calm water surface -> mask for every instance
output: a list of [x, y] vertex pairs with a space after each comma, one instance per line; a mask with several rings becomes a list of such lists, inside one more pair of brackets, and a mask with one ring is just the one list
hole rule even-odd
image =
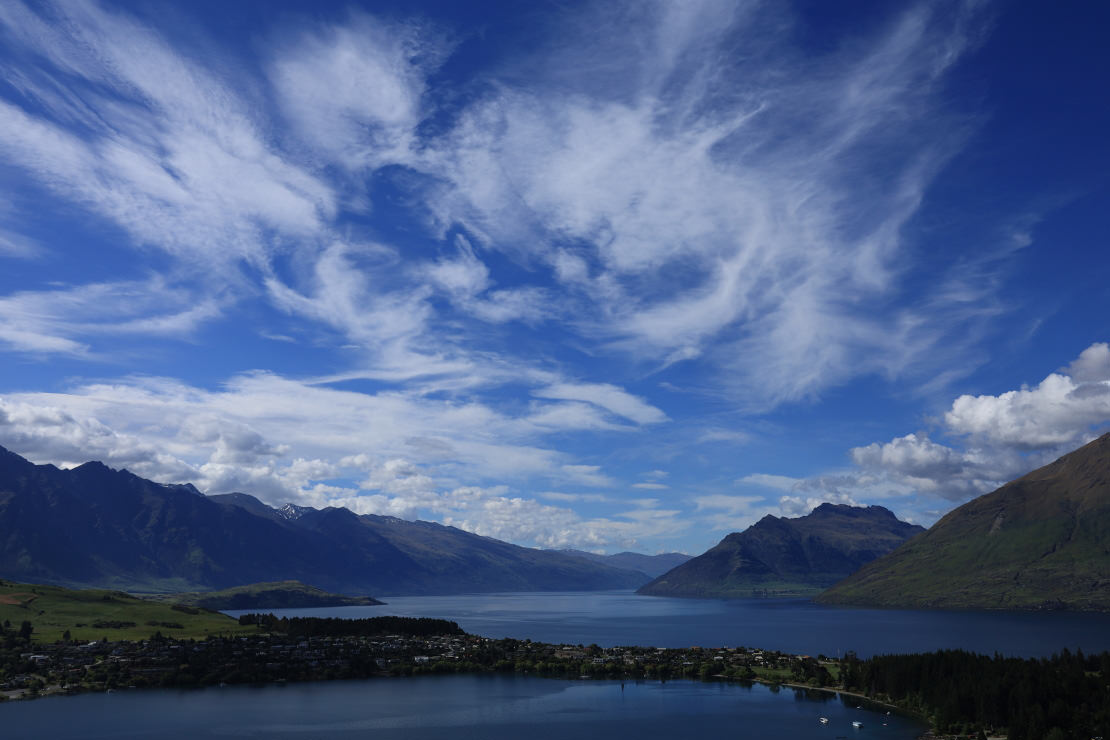
[[[912, 719], [855, 708], [857, 702], [826, 693], [723, 684], [587, 681], [571, 681], [522, 677], [466, 675], [297, 684], [259, 688], [235, 687], [187, 691], [130, 691], [16, 702], [0, 707], [4, 738], [47, 738], [65, 740], [80, 738], [156, 738], [163, 740], [202, 738], [356, 738], [427, 740], [437, 739], [530, 740], [604, 739], [671, 740], [675, 738], [790, 738], [794, 740], [832, 740], [837, 737], [900, 740], [915, 738], [926, 728]], [[820, 715], [830, 719], [826, 726], [817, 722]], [[852, 719], [864, 723], [858, 730], [851, 725]]]
[[698, 600], [640, 596], [623, 591], [617, 592], [520, 593], [409, 597], [382, 597], [386, 606], [273, 610], [280, 615], [361, 618], [379, 615], [424, 616], [454, 620], [467, 632], [489, 637], [510, 637], [554, 643], [671, 647], [708, 646], [749, 646], [800, 654], [835, 656], [851, 649], [862, 657], [887, 653], [921, 652], [956, 647], [982, 653], [1044, 658], [1065, 648], [1087, 652], [1110, 650], [1110, 615], [1051, 612], [995, 612], [862, 609], [820, 606], [805, 600]]

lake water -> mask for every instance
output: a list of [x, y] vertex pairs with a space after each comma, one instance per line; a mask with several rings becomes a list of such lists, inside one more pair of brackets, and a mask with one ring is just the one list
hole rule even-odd
[[522, 593], [408, 597], [384, 597], [386, 606], [272, 610], [279, 615], [360, 618], [382, 615], [438, 617], [455, 621], [467, 632], [493, 638], [510, 637], [553, 643], [687, 647], [747, 646], [799, 654], [836, 656], [852, 649], [861, 657], [887, 653], [923, 652], [946, 648], [960, 648], [981, 653], [1044, 658], [1065, 648], [1090, 652], [1110, 651], [1110, 615], [1080, 613], [898, 610], [827, 607], [804, 600], [701, 600], [638, 596], [631, 592], [614, 592]]
[[[713, 737], [817, 739], [916, 738], [925, 728], [912, 719], [856, 708], [857, 700], [828, 693], [722, 683], [573, 681], [516, 676], [460, 675], [176, 691], [123, 691], [10, 703], [0, 706], [0, 738], [178, 738], [218, 737], [314, 739], [366, 737], [407, 739], [562, 740], [573, 738], [638, 738]], [[358, 618], [388, 614], [452, 619], [473, 634], [559, 643], [672, 647], [744, 645], [793, 653], [834, 655], [851, 649], [862, 655], [954, 648], [1022, 656], [1045, 656], [1065, 648], [1094, 652], [1110, 649], [1110, 615], [1089, 614], [913, 611], [823, 607], [804, 600], [693, 600], [635, 596], [632, 592], [523, 593], [389, 598], [386, 606], [280, 610], [278, 614]]]
[[[857, 702], [827, 693], [721, 683], [576, 681], [507, 676], [464, 675], [296, 684], [260, 688], [238, 687], [185, 691], [131, 691], [15, 702], [0, 707], [4, 739], [153, 738], [164, 740], [203, 738], [340, 738], [373, 737], [379, 740], [478, 740], [543, 740], [635, 738], [641, 740], [712, 737], [831, 740], [837, 737], [910, 740], [926, 728], [908, 718], [855, 708]], [[829, 724], [819, 724], [820, 715], [829, 718]], [[854, 719], [864, 724], [858, 729], [850, 725]]]

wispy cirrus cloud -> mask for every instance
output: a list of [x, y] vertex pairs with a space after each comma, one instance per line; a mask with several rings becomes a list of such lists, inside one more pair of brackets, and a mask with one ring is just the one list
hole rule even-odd
[[389, 22], [355, 11], [341, 23], [312, 25], [275, 44], [267, 73], [286, 116], [293, 122], [299, 138], [331, 162], [353, 170], [370, 169], [410, 159], [417, 127], [426, 115], [426, 78], [450, 50], [450, 43], [426, 24], [415, 22]]
[[[920, 205], [924, 189], [962, 139], [962, 129], [940, 111], [944, 73], [973, 42], [966, 7], [951, 14], [916, 8], [894, 20], [874, 45], [855, 47], [830, 57], [805, 61], [767, 40], [774, 11], [754, 5], [739, 13], [733, 5], [705, 3], [667, 9], [651, 8], [611, 42], [588, 32], [582, 45], [554, 51], [553, 79], [521, 88], [507, 83], [465, 112], [450, 136], [413, 164], [438, 174], [452, 185], [433, 204], [442, 223], [463, 222], [489, 244], [550, 265], [564, 289], [579, 301], [578, 331], [614, 351], [661, 363], [700, 359], [710, 370], [727, 367], [731, 380], [716, 379], [717, 386], [759, 408], [803, 398], [862, 373], [898, 374], [925, 360], [943, 336], [924, 305], [883, 311], [900, 292], [900, 265], [910, 254], [901, 230]], [[732, 67], [725, 61], [724, 46], [760, 50]], [[619, 59], [620, 75], [601, 65]], [[726, 79], [743, 80], [723, 95]]]
[[[457, 78], [438, 75], [466, 35], [433, 24], [344, 11], [275, 20], [257, 36], [271, 41], [257, 58], [112, 6], [8, 3], [0, 9], [0, 32], [10, 53], [0, 56], [0, 159], [24, 178], [10, 194], [64, 204], [138, 262], [117, 279], [15, 287], [0, 298], [0, 343], [22, 355], [103, 358], [107, 338], [188, 339], [215, 326], [276, 338], [284, 369], [268, 368], [262, 352], [215, 377], [67, 382], [63, 392], [9, 394], [2, 439], [39, 459], [69, 462], [96, 456], [163, 480], [191, 480], [212, 491], [239, 487], [264, 497], [414, 516], [420, 511], [495, 536], [585, 546], [681, 531], [679, 509], [627, 497], [635, 489], [661, 492], [699, 515], [739, 523], [767, 508], [746, 496], [682, 500], [681, 485], [658, 472], [625, 480], [602, 452], [608, 439], [638, 437], [691, 413], [676, 392], [690, 385], [730, 413], [762, 413], [867, 375], [921, 375], [968, 351], [954, 336], [1002, 311], [970, 262], [905, 279], [925, 262], [908, 231], [936, 174], [965, 140], [968, 123], [944, 95], [950, 69], [976, 44], [977, 3], [920, 4], [890, 11], [868, 31], [817, 51], [800, 49], [787, 10], [770, 3], [618, 3], [550, 9], [534, 42]], [[973, 476], [918, 437], [858, 455], [872, 479], [940, 478], [930, 455]], [[976, 434], [1006, 428], [1007, 403], [1041, 404], [1054, 390], [1046, 388], [1027, 398], [964, 402], [951, 426]], [[819, 495], [848, 496], [846, 484], [828, 477], [776, 487], [784, 511]], [[754, 438], [721, 420], [688, 424], [701, 441], [725, 448]], [[0, 230], [0, 259], [35, 257], [37, 241]], [[549, 488], [605, 488], [602, 493], [529, 494]], [[579, 515], [570, 504], [608, 506], [606, 515]]]
[[200, 326], [219, 317], [223, 302], [219, 296], [197, 296], [192, 289], [179, 285], [170, 285], [159, 275], [146, 280], [126, 281], [55, 287], [47, 290], [21, 291], [0, 298], [0, 340], [16, 350], [46, 354], [60, 353], [83, 356], [92, 354], [87, 340], [104, 335], [146, 335], [187, 337]]
[[33, 240], [21, 234], [9, 231], [5, 229], [0, 229], [0, 257], [11, 257], [27, 259], [39, 256], [44, 249]]
[[4, 159], [24, 166], [44, 186], [124, 228], [137, 245], [162, 248], [189, 265], [201, 261], [208, 265], [243, 259], [265, 264], [265, 231], [275, 229], [305, 237], [320, 229], [321, 219], [335, 211], [331, 188], [269, 147], [247, 104], [206, 68], [174, 50], [160, 35], [125, 15], [93, 4], [48, 8], [45, 17], [18, 3], [9, 5], [1, 18], [5, 35], [39, 59], [43, 73], [61, 84], [38, 83], [24, 90], [23, 100], [38, 100], [45, 89], [56, 91], [84, 114], [78, 118], [41, 116], [10, 102], [0, 101], [0, 123], [7, 132], [0, 145]]
[[[136, 242], [164, 249], [185, 263], [244, 262], [260, 270], [271, 301], [305, 320], [330, 324], [385, 349], [364, 361], [405, 377], [420, 374], [397, 365], [441, 364], [444, 333], [428, 291], [444, 290], [456, 308], [484, 322], [545, 321], [558, 304], [560, 323], [598, 351], [632, 356], [637, 363], [695, 362], [721, 392], [760, 408], [802, 398], [865, 372], [900, 373], [927, 359], [942, 338], [924, 310], [878, 311], [901, 293], [899, 263], [910, 256], [900, 230], [920, 205], [921, 194], [961, 137], [941, 106], [944, 75], [973, 42], [971, 8], [955, 3], [948, 13], [917, 6], [894, 17], [874, 38], [816, 58], [804, 58], [788, 41], [786, 17], [768, 6], [703, 3], [622, 13], [590, 10], [552, 26], [582, 36], [570, 46], [558, 32], [531, 53], [536, 66], [555, 70], [528, 78], [496, 74], [458, 109], [454, 125], [420, 128], [435, 111], [429, 76], [454, 48], [428, 24], [391, 22], [355, 13], [338, 22], [308, 24], [275, 44], [260, 78], [309, 151], [363, 173], [400, 167], [412, 175], [393, 184], [426, 207], [444, 229], [462, 226], [490, 250], [517, 255], [546, 271], [536, 283], [501, 287], [472, 249], [406, 270], [388, 269], [389, 289], [370, 267], [343, 257], [356, 247], [335, 230], [340, 209], [373, 210], [344, 178], [331, 177], [305, 149], [263, 134], [270, 122], [249, 93], [233, 89], [201, 62], [127, 14], [92, 5], [35, 11], [16, 3], [5, 12], [5, 32], [82, 92], [62, 95], [76, 113], [41, 117], [14, 103], [0, 103], [9, 159], [38, 173], [39, 182], [122, 226]], [[297, 250], [324, 294], [280, 278], [273, 259]], [[48, 98], [46, 83], [26, 77], [22, 97]], [[618, 37], [597, 32], [621, 18], [627, 32]], [[729, 55], [737, 47], [760, 53]]]
[[610, 384], [598, 384], [562, 382], [553, 384], [534, 391], [534, 395], [544, 398], [587, 402], [619, 416], [640, 424], [658, 423], [666, 420], [666, 416], [661, 410], [630, 394], [622, 389]]

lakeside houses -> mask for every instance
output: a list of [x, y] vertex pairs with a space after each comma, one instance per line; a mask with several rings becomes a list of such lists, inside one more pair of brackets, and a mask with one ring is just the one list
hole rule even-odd
[[[270, 615], [249, 615], [247, 623], [259, 625], [258, 634], [211, 636], [204, 640], [177, 639], [156, 633], [148, 640], [36, 643], [14, 630], [0, 629], [0, 699], [31, 698], [50, 694], [152, 687], [195, 687], [458, 673], [501, 673], [587, 680], [646, 680], [759, 681], [771, 685], [841, 692], [842, 701], [885, 703], [884, 710], [896, 707], [928, 720], [941, 734], [964, 736], [1006, 728], [1014, 740], [1045, 736], [1038, 729], [1048, 721], [1079, 731], [1061, 737], [1097, 737], [1110, 716], [1110, 652], [1089, 656], [1067, 651], [1046, 660], [982, 656], [956, 650], [922, 654], [886, 655], [860, 660], [852, 652], [835, 659], [743, 647], [683, 648], [550, 644], [525, 640], [488, 638], [464, 633], [452, 621], [389, 617], [358, 620], [301, 619], [279, 620]], [[377, 631], [383, 624], [399, 631]], [[1016, 706], [1006, 697], [1023, 697]]]
[[833, 662], [744, 648], [703, 649], [699, 647], [676, 649], [632, 646], [610, 647], [547, 644], [527, 640], [495, 639], [470, 635], [290, 636], [277, 633], [262, 633], [252, 636], [211, 637], [206, 640], [179, 640], [161, 635], [137, 642], [103, 640], [85, 643], [60, 642], [0, 652], [0, 697], [19, 698], [58, 693], [136, 687], [177, 687], [442, 673], [496, 671], [572, 677], [661, 679], [680, 678], [795, 681], [816, 686], [830, 685], [837, 669]]

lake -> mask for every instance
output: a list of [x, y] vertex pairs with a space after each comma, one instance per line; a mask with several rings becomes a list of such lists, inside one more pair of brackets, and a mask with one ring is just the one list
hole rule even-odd
[[[457, 675], [192, 690], [121, 691], [8, 703], [0, 708], [4, 738], [177, 738], [218, 737], [317, 739], [363, 737], [415, 740], [480, 738], [492, 740], [635, 737], [639, 740], [711, 736], [808, 739], [916, 738], [925, 728], [913, 719], [859, 708], [855, 699], [822, 692], [725, 683], [580, 681], [501, 675]], [[357, 618], [391, 614], [452, 619], [473, 634], [557, 643], [674, 647], [747, 646], [812, 655], [856, 651], [860, 656], [952, 648], [1020, 656], [1045, 656], [1066, 648], [1089, 652], [1110, 650], [1110, 615], [1051, 612], [1028, 613], [853, 609], [821, 606], [804, 600], [695, 600], [637, 596], [621, 592], [522, 593], [388, 598], [385, 606], [275, 610], [282, 615]]]
[[[660, 740], [686, 737], [787, 738], [794, 740], [832, 740], [838, 736], [896, 740], [916, 738], [926, 727], [909, 718], [856, 708], [857, 701], [822, 692], [720, 683], [577, 681], [508, 676], [462, 675], [295, 684], [257, 688], [233, 687], [183, 691], [126, 691], [16, 702], [0, 707], [4, 738], [150, 738], [180, 740], [204, 737], [318, 739], [372, 737], [382, 740], [480, 739], [485, 740], [565, 740], [569, 738]], [[854, 720], [864, 723], [858, 730], [850, 724]]]
[[980, 653], [1044, 658], [1065, 648], [1087, 652], [1110, 650], [1110, 615], [1085, 613], [899, 610], [828, 607], [805, 600], [754, 599], [702, 600], [639, 596], [627, 591], [607, 592], [517, 593], [406, 597], [384, 597], [385, 606], [271, 610], [280, 615], [361, 618], [382, 615], [437, 617], [456, 621], [466, 632], [494, 638], [509, 637], [554, 643], [672, 647], [748, 646], [799, 654], [836, 656], [852, 649], [861, 657], [887, 653], [923, 652], [956, 647]]

